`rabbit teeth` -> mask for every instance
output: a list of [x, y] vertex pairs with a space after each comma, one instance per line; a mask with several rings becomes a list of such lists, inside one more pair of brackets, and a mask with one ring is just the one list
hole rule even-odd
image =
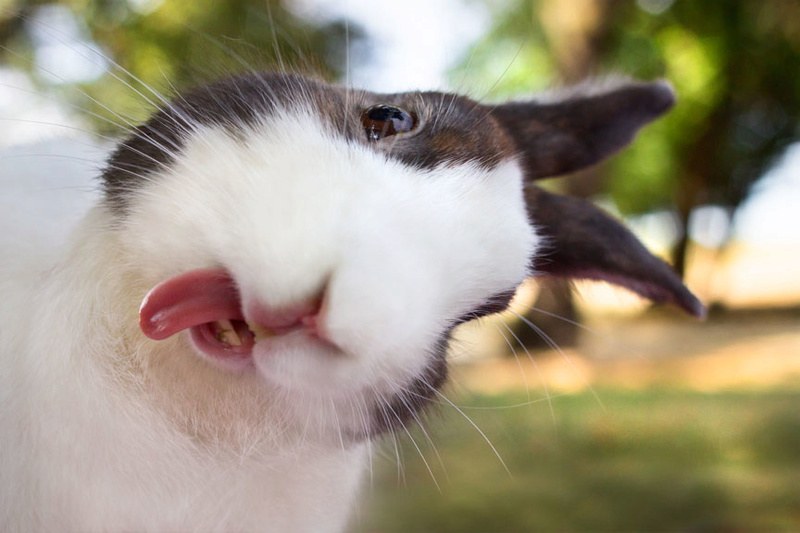
[[248, 327], [253, 334], [256, 340], [273, 337], [276, 336], [277, 333], [273, 330], [258, 324], [247, 322]]
[[228, 346], [242, 346], [242, 341], [233, 324], [228, 320], [220, 320], [215, 323], [216, 334], [215, 334], [217, 341]]
[[[222, 344], [229, 347], [240, 347], [244, 345], [246, 341], [242, 339], [242, 334], [249, 338], [244, 332], [237, 331], [236, 327], [231, 320], [226, 320], [222, 319], [213, 323], [214, 334], [217, 341]], [[276, 336], [278, 332], [258, 324], [247, 322], [247, 326], [255, 341]]]

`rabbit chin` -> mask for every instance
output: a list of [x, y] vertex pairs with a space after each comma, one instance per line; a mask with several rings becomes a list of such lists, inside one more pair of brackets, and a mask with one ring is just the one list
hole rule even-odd
[[444, 357], [444, 353], [437, 353], [427, 347], [417, 346], [408, 346], [404, 353], [413, 352], [419, 356], [407, 360], [404, 366], [390, 363], [402, 358], [392, 354], [379, 352], [378, 348], [358, 353], [348, 353], [303, 331], [298, 331], [286, 335], [256, 342], [252, 354], [254, 366], [261, 377], [267, 382], [290, 393], [317, 395], [347, 401], [358, 401], [369, 407], [376, 400], [386, 402], [405, 391], [413, 381], [422, 379], [430, 389], [426, 395], [432, 395], [432, 389], [439, 385], [444, 377], [428, 372], [431, 362]]

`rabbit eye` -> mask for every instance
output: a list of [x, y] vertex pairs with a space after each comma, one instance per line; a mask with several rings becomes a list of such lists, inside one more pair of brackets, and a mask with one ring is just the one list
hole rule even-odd
[[368, 140], [375, 141], [398, 133], [407, 132], [413, 129], [417, 123], [415, 116], [398, 107], [384, 104], [378, 104], [365, 109], [362, 113], [361, 118]]

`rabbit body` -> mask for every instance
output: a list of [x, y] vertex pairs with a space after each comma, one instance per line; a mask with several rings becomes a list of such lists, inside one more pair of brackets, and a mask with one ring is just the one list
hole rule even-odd
[[[442, 336], [455, 320], [495, 292], [514, 287], [525, 277], [534, 239], [521, 195], [521, 172], [513, 162], [485, 172], [470, 162], [437, 171], [415, 169], [326, 131], [327, 125], [312, 113], [282, 108], [234, 133], [216, 123], [183, 125], [180, 150], [170, 148], [171, 162], [146, 177], [123, 210], [107, 201], [93, 208], [77, 229], [64, 257], [35, 269], [16, 256], [17, 272], [3, 275], [1, 448], [0, 521], [14, 531], [339, 531], [346, 524], [361, 477], [370, 437], [411, 417], [391, 402], [443, 357]], [[186, 270], [221, 267], [233, 274], [245, 309], [253, 298], [263, 307], [275, 308], [325, 291], [325, 331], [337, 349], [295, 331], [257, 344], [244, 370], [199, 352], [186, 334], [154, 342], [142, 334], [137, 313], [149, 288]], [[475, 220], [473, 213], [490, 209], [512, 213]], [[505, 267], [494, 264], [497, 256], [510, 258]]]
[[627, 230], [591, 205], [526, 186], [524, 182], [585, 167], [626, 145], [638, 129], [673, 105], [672, 91], [663, 84], [621, 85], [598, 94], [571, 94], [566, 101], [486, 106], [462, 97], [440, 93], [376, 94], [337, 87], [294, 75], [265, 73], [239, 76], [179, 96], [118, 144], [101, 177], [105, 195], [76, 229], [64, 255], [49, 262], [15, 255], [3, 267], [0, 318], [0, 521], [8, 531], [341, 531], [351, 513], [373, 438], [417, 421], [447, 377], [446, 347], [457, 324], [504, 309], [521, 280], [533, 272], [614, 280], [656, 301], [671, 301], [696, 314], [701, 307], [665, 265], [648, 254]]

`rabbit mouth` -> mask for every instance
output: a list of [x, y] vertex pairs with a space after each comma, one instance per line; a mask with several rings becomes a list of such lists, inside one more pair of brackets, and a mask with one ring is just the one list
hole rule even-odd
[[[322, 302], [321, 298], [286, 308], [274, 310], [255, 306], [244, 312], [239, 291], [235, 282], [226, 270], [201, 269], [188, 272], [166, 280], [152, 288], [145, 297], [140, 308], [140, 328], [147, 337], [156, 340], [162, 340], [189, 329], [191, 338], [196, 348], [204, 354], [218, 360], [224, 360], [226, 365], [238, 368], [251, 365], [254, 346], [258, 343], [277, 342], [280, 338], [303, 336], [331, 345], [333, 344], [322, 334], [319, 318]], [[246, 321], [245, 314], [252, 319]]]

